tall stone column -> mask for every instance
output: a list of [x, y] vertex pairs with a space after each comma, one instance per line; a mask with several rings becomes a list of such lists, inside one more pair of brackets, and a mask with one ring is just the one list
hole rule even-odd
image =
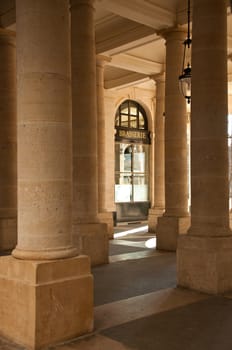
[[46, 3], [42, 0], [16, 0], [17, 37], [17, 93], [18, 189], [18, 244], [11, 257], [0, 257], [0, 312], [1, 316], [0, 333], [29, 348], [35, 349], [91, 331], [93, 326], [93, 285], [88, 256], [77, 257], [77, 249], [72, 246], [71, 233], [71, 200], [72, 160], [70, 54], [69, 35], [69, 13], [67, 0], [56, 0]]
[[0, 75], [1, 79], [0, 92], [0, 116], [1, 120], [0, 127], [0, 156], [1, 160], [0, 175], [0, 250], [5, 250], [14, 248], [17, 240], [17, 159], [16, 130], [16, 66], [15, 33], [6, 29], [0, 28]]
[[177, 245], [177, 238], [180, 233], [184, 233], [189, 225], [188, 202], [188, 186], [187, 147], [187, 121], [186, 102], [179, 90], [178, 81], [178, 77], [181, 71], [183, 53], [184, 47], [183, 42], [187, 34], [181, 28], [174, 28], [163, 32], [163, 35], [166, 40], [166, 74], [165, 97], [165, 212], [163, 216], [158, 218], [157, 233], [157, 248], [160, 249], [174, 251]]
[[95, 4], [95, 0], [71, 0], [71, 45], [72, 67], [72, 105], [73, 127], [73, 232], [74, 242], [80, 253], [84, 253], [90, 256], [92, 265], [102, 264], [108, 262], [108, 242], [107, 225], [99, 222], [98, 213], [98, 181], [97, 158], [98, 154], [97, 147], [97, 108], [96, 85], [96, 64], [95, 33], [94, 18]]
[[191, 142], [191, 226], [187, 235], [179, 238], [178, 247], [178, 284], [185, 287], [214, 294], [232, 290], [232, 236], [229, 228], [228, 167], [227, 120], [227, 0], [216, 0], [212, 2], [208, 0], [194, 0], [193, 11], [192, 82]]
[[157, 224], [158, 218], [163, 215], [165, 204], [164, 179], [164, 125], [165, 117], [164, 119], [165, 105], [165, 77], [164, 73], [152, 77], [156, 83], [156, 102], [155, 125], [155, 143], [154, 148], [155, 148], [154, 171], [154, 206], [149, 210], [149, 214], [148, 221], [149, 232], [155, 232]]
[[97, 55], [96, 63], [96, 70], [97, 98], [97, 127], [98, 135], [97, 133], [98, 159], [98, 205], [99, 217], [100, 221], [107, 224], [108, 234], [108, 238], [113, 238], [114, 229], [113, 220], [113, 213], [107, 209], [106, 200], [106, 170], [107, 166], [106, 151], [106, 135], [107, 133], [105, 119], [104, 92], [104, 68], [106, 64], [110, 62], [110, 57], [105, 56], [101, 55]]

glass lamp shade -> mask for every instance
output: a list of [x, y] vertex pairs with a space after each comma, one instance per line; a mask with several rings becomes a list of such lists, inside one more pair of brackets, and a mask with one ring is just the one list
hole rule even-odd
[[182, 73], [179, 77], [179, 84], [180, 90], [183, 96], [184, 96], [189, 104], [191, 100], [191, 68], [188, 64], [188, 67], [183, 70], [183, 75]]

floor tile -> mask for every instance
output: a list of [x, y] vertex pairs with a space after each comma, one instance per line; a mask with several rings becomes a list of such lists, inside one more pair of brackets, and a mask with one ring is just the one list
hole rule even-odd
[[95, 328], [97, 331], [121, 324], [150, 315], [155, 314], [176, 308], [208, 298], [208, 295], [185, 290], [186, 289], [172, 288], [139, 296], [95, 307]]

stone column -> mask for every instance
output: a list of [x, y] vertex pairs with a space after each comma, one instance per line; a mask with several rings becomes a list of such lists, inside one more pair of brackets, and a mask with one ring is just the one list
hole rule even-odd
[[154, 171], [154, 206], [149, 210], [149, 214], [148, 221], [149, 232], [155, 232], [157, 224], [158, 217], [162, 216], [165, 206], [164, 178], [164, 125], [165, 117], [164, 119], [165, 105], [165, 77], [164, 73], [152, 77], [156, 83], [156, 102], [155, 125], [155, 143], [154, 148], [155, 148]]
[[77, 257], [77, 250], [72, 246], [71, 233], [71, 194], [72, 164], [71, 115], [69, 21], [68, 0], [57, 0], [46, 2], [42, 0], [16, 0], [17, 37], [17, 97], [18, 177], [18, 244], [11, 257], [0, 257], [0, 312], [1, 316], [0, 333], [30, 349], [37, 349], [91, 331], [93, 326], [93, 285], [88, 256]]
[[99, 223], [98, 212], [98, 203], [97, 148], [97, 109], [96, 86], [96, 67], [95, 32], [94, 22], [95, 0], [71, 0], [71, 41], [72, 63], [72, 103], [73, 125], [73, 232], [74, 242], [80, 253], [85, 253], [90, 256], [92, 265], [100, 264], [108, 262], [108, 242], [107, 225]]
[[181, 28], [175, 28], [162, 33], [166, 40], [166, 74], [165, 97], [165, 212], [163, 217], [158, 218], [157, 233], [157, 248], [160, 249], [174, 251], [177, 245], [177, 238], [180, 233], [184, 233], [189, 225], [188, 202], [188, 178], [187, 155], [187, 121], [186, 102], [179, 90], [178, 81], [178, 77], [181, 71], [184, 46], [183, 44], [186, 34]]
[[191, 140], [191, 226], [187, 235], [179, 238], [178, 247], [178, 285], [213, 294], [226, 292], [232, 289], [232, 237], [229, 227], [228, 172], [227, 118], [227, 0], [217, 0], [213, 1], [207, 0], [194, 0], [193, 11], [192, 82]]
[[97, 129], [98, 133], [97, 137], [98, 155], [98, 204], [99, 218], [102, 223], [107, 223], [108, 233], [109, 238], [113, 238], [114, 229], [113, 220], [113, 213], [107, 209], [106, 200], [106, 170], [107, 166], [106, 151], [106, 130], [105, 119], [104, 92], [104, 68], [106, 64], [110, 62], [110, 57], [105, 56], [101, 55], [97, 55], [96, 66], [97, 80], [96, 78], [97, 90]]
[[0, 28], [0, 78], [1, 82], [0, 89], [0, 116], [1, 120], [0, 133], [0, 156], [1, 160], [0, 175], [0, 250], [12, 249], [16, 245], [17, 237], [17, 163], [16, 159], [17, 155], [16, 134], [16, 66], [15, 43], [15, 32]]

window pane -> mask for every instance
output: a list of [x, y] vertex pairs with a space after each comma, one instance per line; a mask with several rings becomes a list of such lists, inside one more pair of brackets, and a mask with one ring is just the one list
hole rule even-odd
[[144, 129], [145, 127], [145, 123], [144, 118], [141, 112], [139, 112], [139, 128]]
[[116, 174], [115, 179], [115, 202], [130, 202], [132, 199], [132, 186], [131, 181], [132, 178], [131, 173], [126, 173], [128, 174]]
[[133, 171], [136, 172], [144, 173], [145, 171], [145, 167], [146, 157], [143, 145], [135, 145], [134, 148], [134, 156], [133, 158], [134, 162], [133, 167]]
[[132, 162], [132, 148], [130, 145], [130, 144], [119, 143], [115, 143], [115, 171], [118, 172], [127, 172], [127, 171], [131, 172]]
[[124, 127], [129, 127], [128, 120], [128, 116], [126, 115], [121, 115], [121, 126]]
[[148, 177], [143, 175], [135, 175], [133, 178], [133, 184], [134, 196], [134, 200], [135, 202], [144, 201], [148, 201]]
[[[131, 147], [128, 147], [125, 151], [124, 155], [123, 156], [123, 162], [124, 160], [123, 165], [121, 171], [131, 171], [132, 165], [132, 153], [130, 151]], [[129, 148], [129, 152], [128, 150]]]
[[137, 117], [135, 116], [130, 116], [130, 128], [138, 128], [137, 123]]
[[137, 115], [137, 109], [138, 111], [137, 107], [134, 107], [130, 106], [130, 115], [138, 116]]
[[128, 101], [124, 102], [120, 107], [120, 113], [129, 114], [129, 110]]

